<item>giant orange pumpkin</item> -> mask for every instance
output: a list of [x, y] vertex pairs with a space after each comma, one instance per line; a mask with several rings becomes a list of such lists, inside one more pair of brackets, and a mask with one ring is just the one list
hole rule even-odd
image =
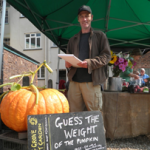
[[70, 112], [69, 111], [69, 107], [68, 102], [65, 96], [61, 93], [55, 89], [46, 89], [39, 92], [38, 104], [36, 104], [36, 94], [33, 92], [25, 89], [21, 89], [16, 91], [11, 91], [6, 95], [5, 96], [2, 101], [1, 104], [0, 108], [1, 118], [5, 125], [9, 127], [9, 128], [18, 132], [25, 131], [27, 130], [27, 117], [28, 115], [45, 114], [64, 113]]

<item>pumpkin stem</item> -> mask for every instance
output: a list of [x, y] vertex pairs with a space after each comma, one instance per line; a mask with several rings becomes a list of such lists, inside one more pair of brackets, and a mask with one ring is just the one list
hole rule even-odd
[[30, 71], [29, 73], [18, 75], [11, 76], [9, 79], [11, 79], [21, 77], [21, 78], [18, 82], [25, 76], [32, 76], [30, 84], [33, 84], [33, 82], [35, 75], [38, 71], [43, 65], [47, 68], [50, 73], [54, 72], [53, 71], [47, 64], [45, 59], [44, 62], [41, 64], [40, 65], [34, 72]]
[[32, 90], [30, 86], [23, 86], [21, 89], [31, 90], [30, 91]]
[[34, 72], [36, 74], [39, 69], [43, 66], [43, 62]]
[[0, 88], [4, 86], [11, 85], [15, 84], [13, 83], [15, 82], [11, 83], [7, 83], [0, 85]]
[[54, 72], [53, 71], [48, 65], [45, 60], [43, 63], [46, 68], [47, 68], [50, 73]]
[[11, 79], [24, 76], [29, 76], [33, 74], [29, 73], [27, 74], [22, 74], [24, 75], [20, 74], [22, 75], [15, 75], [10, 77], [9, 79]]
[[31, 83], [29, 84], [33, 84], [34, 79], [35, 75], [39, 69], [43, 66], [43, 62], [33, 73], [32, 71], [32, 76]]
[[19, 79], [17, 83], [18, 83], [23, 79], [24, 75], [25, 74], [23, 74], [20, 79]]
[[57, 91], [65, 92], [66, 89], [60, 89]]
[[29, 84], [33, 84], [34, 79], [35, 75], [35, 73], [32, 74], [31, 83]]
[[38, 87], [36, 88], [40, 91], [46, 89], [46, 87], [44, 86], [42, 87]]
[[34, 90], [34, 91], [36, 94], [36, 103], [38, 106], [39, 93], [39, 92], [36, 86], [32, 84], [30, 85]]
[[20, 84], [14, 84], [14, 82], [12, 83], [7, 83], [0, 85], [0, 88], [7, 85], [11, 85], [12, 86], [11, 89], [13, 91], [17, 90], [21, 88], [28, 89], [30, 90], [31, 88], [35, 91], [36, 95], [36, 104], [38, 104], [39, 94], [39, 93], [38, 89], [41, 90], [45, 88], [37, 88], [34, 84], [33, 86], [33, 83], [35, 75], [42, 66], [45, 66], [51, 74], [53, 71], [48, 65], [46, 62], [46, 60], [43, 60], [45, 61], [41, 64], [40, 65], [34, 72], [31, 71], [25, 74], [11, 76], [9, 79], [13, 79], [16, 78], [21, 77], [18, 82], [20, 82], [21, 79], [25, 76], [32, 76], [30, 86], [28, 87], [21, 87]]
[[0, 104], [2, 100], [2, 99], [5, 95], [6, 94], [10, 91], [7, 91], [5, 92], [4, 93], [0, 95]]
[[[31, 90], [34, 89], [29, 86], [25, 86], [21, 88], [24, 89]], [[36, 87], [38, 90], [39, 91], [46, 89], [44, 85], [43, 87]]]
[[31, 84], [33, 84], [33, 82], [35, 75], [38, 71], [43, 65], [47, 68], [50, 73], [54, 72], [53, 71], [47, 64], [45, 59], [44, 61], [32, 74]]

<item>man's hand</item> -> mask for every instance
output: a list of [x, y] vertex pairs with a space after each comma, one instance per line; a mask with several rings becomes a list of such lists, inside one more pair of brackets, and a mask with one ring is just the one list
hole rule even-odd
[[83, 68], [88, 68], [87, 61], [84, 61], [77, 64], [77, 65]]
[[70, 68], [72, 66], [69, 62], [65, 61], [65, 64], [66, 68]]
[[135, 74], [134, 73], [134, 78], [135, 80], [139, 79], [139, 76]]

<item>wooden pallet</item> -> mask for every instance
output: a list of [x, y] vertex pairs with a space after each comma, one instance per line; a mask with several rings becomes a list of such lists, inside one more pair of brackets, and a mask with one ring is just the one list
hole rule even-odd
[[10, 130], [11, 131], [7, 131], [1, 134], [0, 135], [0, 139], [7, 141], [13, 142], [21, 144], [27, 144], [27, 132], [20, 132], [20, 133]]

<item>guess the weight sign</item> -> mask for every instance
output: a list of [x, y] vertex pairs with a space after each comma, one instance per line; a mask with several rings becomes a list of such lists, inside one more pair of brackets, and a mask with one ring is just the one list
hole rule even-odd
[[57, 114], [35, 115], [29, 115], [28, 118], [28, 149], [31, 150], [106, 150], [106, 144], [104, 132], [103, 121], [101, 113], [98, 111], [83, 111], [85, 112], [69, 113]]

